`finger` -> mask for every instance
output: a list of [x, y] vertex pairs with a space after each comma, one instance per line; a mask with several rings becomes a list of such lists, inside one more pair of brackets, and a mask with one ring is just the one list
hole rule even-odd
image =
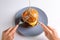
[[14, 40], [14, 34], [11, 35]]
[[48, 34], [48, 32], [44, 30], [45, 36], [49, 35]]
[[42, 23], [40, 23], [44, 31], [48, 32], [48, 33], [52, 34], [52, 32], [47, 26]]
[[10, 40], [13, 40], [14, 38], [14, 34], [10, 35], [9, 34], [7, 35]]
[[46, 37], [48, 34], [48, 32], [44, 31]]
[[47, 27], [54, 33], [55, 33], [55, 29], [54, 29], [49, 26]]
[[43, 30], [48, 31], [49, 31], [48, 27], [42, 23], [40, 23], [43, 29]]
[[6, 34], [8, 34], [13, 27], [10, 27], [10, 28], [6, 30]]
[[5, 33], [9, 28], [6, 30], [2, 32]]
[[16, 25], [12, 30], [11, 32], [16, 31], [19, 25]]
[[17, 29], [19, 25], [16, 25], [10, 32], [9, 34], [12, 35], [14, 32], [15, 34], [15, 32]]
[[11, 37], [14, 38], [14, 35]]
[[2, 32], [4, 32], [4, 33], [8, 31], [10, 28], [9, 26], [9, 28]]
[[48, 27], [51, 31], [53, 34], [57, 34], [56, 30], [55, 29], [50, 27], [49, 25]]
[[10, 40], [14, 40], [13, 36], [12, 38], [11, 36]]

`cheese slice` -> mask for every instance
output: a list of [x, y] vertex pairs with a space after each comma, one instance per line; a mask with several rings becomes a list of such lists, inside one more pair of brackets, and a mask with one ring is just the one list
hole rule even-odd
[[29, 23], [31, 26], [35, 26], [37, 22], [37, 19], [35, 22]]

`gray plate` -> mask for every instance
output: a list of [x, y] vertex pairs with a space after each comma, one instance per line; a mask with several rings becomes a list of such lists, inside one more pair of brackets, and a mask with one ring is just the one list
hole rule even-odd
[[[34, 27], [24, 28], [24, 27], [20, 25], [17, 30], [17, 33], [18, 31], [20, 35], [21, 34], [25, 36], [36, 36], [42, 33], [43, 31], [42, 27], [40, 26], [42, 25], [37, 24], [39, 25], [37, 25]], [[39, 22], [41, 22], [45, 24], [46, 26], [48, 24], [48, 20], [46, 15], [41, 9], [36, 7], [31, 7], [34, 8], [38, 11], [39, 15]], [[15, 17], [15, 24], [16, 24], [20, 23], [18, 22], [21, 21], [21, 17], [22, 13], [29, 7], [26, 7], [18, 11]]]

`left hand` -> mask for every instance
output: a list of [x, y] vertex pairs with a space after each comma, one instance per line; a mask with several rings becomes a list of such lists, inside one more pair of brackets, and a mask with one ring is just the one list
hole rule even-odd
[[14, 26], [16, 27], [11, 27], [8, 29], [4, 31], [3, 32], [2, 36], [2, 40], [13, 40], [14, 39], [14, 35], [16, 31], [16, 30], [18, 27], [18, 25]]

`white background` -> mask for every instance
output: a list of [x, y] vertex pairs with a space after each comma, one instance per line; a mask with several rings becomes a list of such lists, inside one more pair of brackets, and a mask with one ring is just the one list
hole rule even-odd
[[[1, 40], [2, 34], [3, 31], [12, 26], [14, 26], [14, 17], [16, 13], [17, 12], [21, 9], [28, 6], [28, 0], [0, 0], [0, 40]], [[37, 7], [41, 9], [47, 14], [48, 18], [48, 25], [49, 25], [54, 28], [55, 28], [59, 36], [60, 36], [60, 0], [31, 0], [31, 6], [33, 6]], [[43, 32], [41, 35], [34, 37], [25, 37], [21, 36], [16, 33], [15, 36], [14, 40], [48, 40], [45, 36]]]

